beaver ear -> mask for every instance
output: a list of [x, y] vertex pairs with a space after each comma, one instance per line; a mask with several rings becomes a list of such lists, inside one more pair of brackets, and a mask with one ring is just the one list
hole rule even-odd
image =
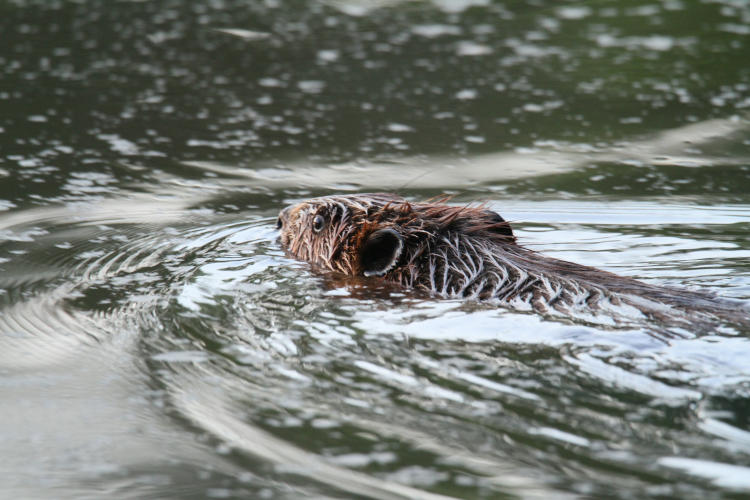
[[395, 266], [403, 250], [403, 238], [399, 233], [392, 229], [381, 229], [371, 233], [365, 242], [360, 257], [361, 266], [365, 276], [382, 276]]

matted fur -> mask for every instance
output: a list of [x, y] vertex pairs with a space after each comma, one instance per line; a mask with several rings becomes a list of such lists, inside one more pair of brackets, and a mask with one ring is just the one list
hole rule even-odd
[[[387, 271], [381, 279], [448, 297], [462, 297], [483, 300], [494, 299], [519, 309], [532, 309], [539, 312], [568, 313], [583, 311], [598, 314], [605, 311], [615, 319], [639, 314], [658, 319], [676, 319], [686, 324], [694, 320], [680, 311], [695, 313], [703, 317], [721, 317], [744, 322], [748, 321], [748, 312], [737, 302], [725, 301], [702, 293], [652, 285], [594, 268], [544, 256], [518, 244], [509, 224], [497, 214], [483, 207], [451, 206], [442, 202], [412, 203], [392, 194], [379, 193], [319, 197], [283, 209], [279, 218], [281, 243], [291, 255], [325, 269], [355, 276], [363, 274], [361, 258], [363, 246], [373, 231], [389, 229], [397, 232], [403, 240], [404, 248], [393, 268]], [[313, 221], [317, 215], [325, 220], [320, 232], [314, 232]]]

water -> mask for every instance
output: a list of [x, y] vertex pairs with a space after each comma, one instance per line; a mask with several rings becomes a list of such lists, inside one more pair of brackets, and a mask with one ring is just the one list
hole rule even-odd
[[393, 190], [416, 201], [449, 192], [457, 203], [483, 201], [512, 222], [521, 242], [537, 251], [656, 283], [705, 289], [726, 297], [750, 300], [750, 11], [742, 1], [581, 3], [442, 0], [427, 2], [285, 1], [41, 2], [14, 0], [0, 6], [0, 496], [10, 498], [281, 498], [745, 497], [750, 489], [750, 384], [748, 332], [730, 326], [666, 338], [649, 328], [619, 328], [511, 312], [491, 305], [439, 299], [319, 273], [283, 255], [273, 225], [279, 208], [299, 199], [336, 192]]

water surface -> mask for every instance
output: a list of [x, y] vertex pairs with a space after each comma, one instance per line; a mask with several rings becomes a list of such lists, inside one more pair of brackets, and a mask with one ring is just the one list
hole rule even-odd
[[0, 496], [12, 498], [510, 498], [520, 497], [741, 498], [750, 492], [750, 332], [738, 325], [718, 325], [711, 331], [684, 329], [666, 337], [656, 325], [624, 326], [547, 318], [480, 303], [446, 300], [318, 273], [283, 254], [274, 227], [279, 208], [304, 198], [336, 192], [395, 191], [414, 201], [449, 192], [454, 203], [483, 202], [512, 222], [522, 244], [544, 253], [655, 283], [696, 288], [739, 300], [750, 300], [750, 56], [747, 6], [733, 1], [584, 3], [439, 0], [428, 2], [285, 1], [41, 2], [15, 0], [0, 5], [0, 443]]

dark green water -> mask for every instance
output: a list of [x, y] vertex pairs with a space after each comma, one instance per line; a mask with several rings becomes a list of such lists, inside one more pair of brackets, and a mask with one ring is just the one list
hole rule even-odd
[[7, 498], [631, 498], [745, 498], [750, 490], [750, 332], [730, 325], [666, 337], [648, 326], [628, 328], [515, 313], [495, 306], [425, 297], [368, 286], [352, 288], [284, 256], [273, 225], [279, 209], [296, 200], [335, 192], [396, 191], [414, 201], [449, 192], [457, 203], [483, 201], [513, 222], [522, 243], [541, 252], [656, 283], [701, 288], [732, 299], [750, 300], [750, 5], [742, 1], [588, 2], [453, 0], [424, 1], [40, 1], [0, 1], [0, 497]]

